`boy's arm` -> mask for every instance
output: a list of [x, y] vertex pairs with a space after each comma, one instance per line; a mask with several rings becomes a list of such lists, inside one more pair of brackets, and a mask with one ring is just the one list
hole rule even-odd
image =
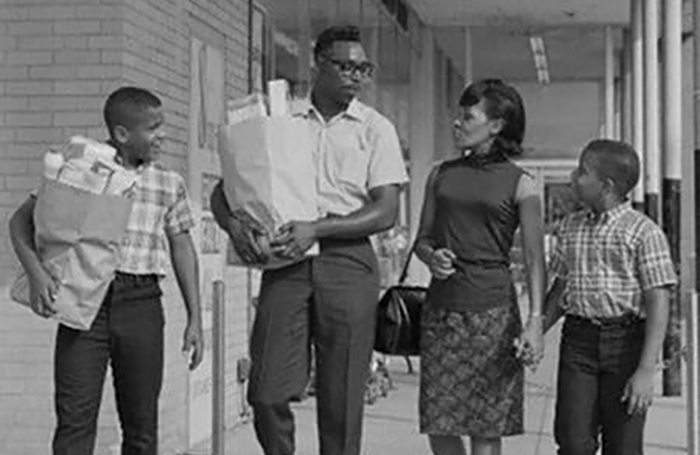
[[668, 287], [658, 287], [644, 292], [643, 299], [646, 310], [645, 333], [642, 351], [637, 369], [629, 380], [624, 390], [621, 401], [627, 402], [627, 410], [629, 414], [642, 413], [650, 406], [653, 400], [653, 386], [657, 360], [662, 347], [666, 332], [668, 322], [670, 293]]
[[47, 317], [55, 312], [53, 305], [58, 288], [58, 281], [50, 276], [42, 264], [37, 252], [34, 239], [35, 231], [33, 214], [36, 201], [35, 197], [30, 197], [15, 211], [10, 220], [9, 227], [11, 242], [19, 260], [29, 280], [30, 290], [30, 301], [33, 311], [43, 317]]
[[177, 281], [184, 301], [188, 317], [188, 323], [184, 340], [183, 351], [187, 353], [193, 351], [189, 367], [192, 371], [201, 363], [203, 356], [203, 348], [202, 322], [199, 287], [199, 274], [197, 254], [189, 230], [181, 233], [168, 236], [172, 263]]
[[556, 324], [559, 319], [563, 316], [564, 312], [560, 304], [562, 298], [567, 285], [565, 280], [561, 278], [556, 278], [547, 294], [544, 304], [543, 331], [546, 334], [552, 326]]
[[642, 303], [646, 315], [644, 340], [639, 363], [637, 369], [628, 382], [625, 388], [622, 399], [627, 402], [628, 413], [642, 412], [651, 405], [653, 397], [653, 385], [656, 366], [666, 333], [669, 315], [670, 293], [677, 283], [677, 277], [666, 237], [661, 229], [654, 225], [642, 234], [635, 251], [636, 269], [642, 290]]
[[670, 291], [668, 287], [660, 287], [646, 291], [643, 296], [643, 299], [646, 310], [645, 333], [645, 337], [638, 369], [649, 370], [654, 371], [662, 348], [668, 324], [670, 303]]
[[40, 259], [37, 253], [34, 238], [35, 232], [33, 218], [33, 213], [36, 202], [35, 198], [30, 197], [15, 211], [10, 220], [9, 227], [11, 240], [15, 251], [19, 260], [27, 274], [31, 275], [35, 274], [42, 268]]

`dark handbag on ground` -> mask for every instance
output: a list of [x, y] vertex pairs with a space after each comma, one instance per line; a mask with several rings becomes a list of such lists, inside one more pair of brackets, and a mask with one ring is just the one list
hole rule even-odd
[[406, 280], [409, 264], [415, 248], [411, 248], [403, 268], [398, 284], [387, 289], [379, 301], [377, 309], [374, 350], [383, 354], [399, 356], [415, 356], [420, 354], [420, 331], [421, 311], [426, 298], [427, 288], [418, 286], [408, 286], [403, 284]]

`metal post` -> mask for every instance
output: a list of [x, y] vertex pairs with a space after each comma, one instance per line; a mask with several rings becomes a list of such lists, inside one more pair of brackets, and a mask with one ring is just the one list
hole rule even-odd
[[656, 222], [660, 221], [659, 213], [660, 171], [659, 110], [659, 63], [658, 59], [659, 17], [659, 0], [644, 0], [644, 45], [645, 99], [644, 114], [645, 122], [645, 143], [646, 183], [645, 206], [647, 215]]
[[631, 0], [631, 15], [632, 21], [631, 36], [632, 60], [632, 142], [640, 160], [640, 177], [639, 182], [634, 191], [634, 207], [643, 212], [646, 185], [645, 158], [646, 153], [644, 127], [644, 57], [643, 34], [643, 0]]
[[[668, 239], [673, 260], [676, 265], [676, 270], [680, 271], [680, 230], [682, 155], [682, 36], [682, 0], [664, 0], [663, 45], [663, 159], [663, 189], [662, 194], [663, 204], [662, 213], [663, 227]], [[663, 348], [663, 360], [670, 361], [680, 351], [682, 343], [682, 320], [680, 304], [680, 288], [676, 287], [671, 303], [668, 331]], [[681, 362], [671, 362], [663, 373], [663, 396], [680, 396], [682, 388], [682, 373]]]
[[613, 33], [612, 26], [607, 25], [604, 32], [605, 42], [605, 131], [605, 137], [609, 139], [614, 139], [615, 135], [615, 72], [614, 49]]
[[[700, 344], [700, 332], [698, 328], [700, 324], [700, 312], [698, 309], [698, 296], [697, 291], [692, 294], [690, 301], [690, 305], [686, 312], [686, 338], [689, 349], [686, 365], [687, 377], [688, 384], [687, 391], [688, 398], [687, 403], [687, 418], [688, 424], [687, 445], [688, 455], [700, 455], [700, 357], [698, 347]], [[696, 185], [696, 195], [698, 186], [697, 184], [700, 174], [698, 167], [698, 155], [696, 151], [695, 177]], [[695, 209], [700, 211], [700, 206], [696, 197]], [[696, 228], [700, 224], [696, 222]]]
[[226, 345], [225, 340], [225, 323], [224, 294], [225, 286], [223, 281], [218, 280], [213, 283], [213, 304], [212, 351], [212, 447], [212, 455], [224, 455], [225, 451], [225, 350]]

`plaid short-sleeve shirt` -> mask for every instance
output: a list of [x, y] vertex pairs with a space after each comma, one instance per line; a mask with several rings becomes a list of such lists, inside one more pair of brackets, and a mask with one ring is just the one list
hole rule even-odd
[[659, 226], [646, 216], [625, 203], [597, 216], [589, 211], [581, 211], [570, 215], [563, 220], [557, 230], [557, 243], [552, 259], [550, 272], [557, 277], [566, 280], [567, 286], [562, 304], [565, 313], [590, 318], [606, 318], [632, 314], [645, 317], [641, 299], [644, 290], [677, 284], [677, 277], [665, 235]]
[[154, 163], [141, 169], [131, 214], [120, 250], [120, 262], [119, 271], [134, 274], [150, 274], [165, 275], [169, 265], [167, 237], [189, 231], [195, 225], [184, 180], [178, 173], [163, 168]]

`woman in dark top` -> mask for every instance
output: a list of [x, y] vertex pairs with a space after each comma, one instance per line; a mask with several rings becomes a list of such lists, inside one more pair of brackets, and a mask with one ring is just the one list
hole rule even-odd
[[[500, 455], [502, 437], [523, 433], [524, 364], [535, 366], [543, 355], [541, 307], [545, 289], [545, 270], [541, 205], [532, 177], [511, 161], [511, 157], [520, 154], [525, 127], [525, 114], [521, 98], [515, 89], [498, 80], [484, 80], [468, 86], [460, 98], [460, 115], [454, 124], [454, 138], [460, 156], [435, 165], [428, 179], [415, 252], [430, 269], [432, 277], [422, 318], [420, 407], [420, 430], [428, 436], [434, 455], [462, 455], [466, 453], [461, 436], [471, 437], [472, 455]], [[523, 330], [510, 268], [510, 252], [517, 227], [521, 227], [530, 303], [528, 322]]]

